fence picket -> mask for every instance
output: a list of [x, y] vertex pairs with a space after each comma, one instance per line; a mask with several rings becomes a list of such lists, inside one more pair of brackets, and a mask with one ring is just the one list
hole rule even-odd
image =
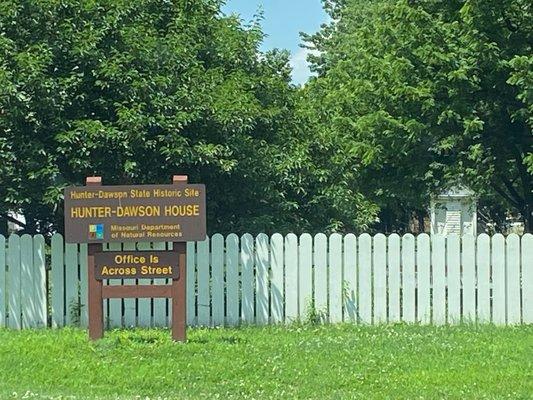
[[[167, 298], [153, 298], [153, 325], [156, 327], [166, 327], [168, 324], [167, 310], [171, 307]], [[167, 249], [167, 242], [155, 242], [151, 245], [153, 250], [162, 251]], [[158, 278], [160, 279], [153, 279], [153, 285], [168, 285], [169, 283], [168, 279]], [[172, 246], [171, 241], [168, 245]]]
[[211, 308], [210, 299], [210, 247], [209, 238], [204, 239], [206, 240], [197, 243], [197, 257], [198, 279], [198, 324], [201, 326], [210, 326], [210, 320]]
[[506, 283], [505, 248], [505, 240], [504, 236], [500, 234], [497, 234], [492, 237], [492, 275], [493, 293], [492, 298], [493, 300], [492, 305], [493, 309], [492, 311], [493, 323], [497, 325], [504, 325], [506, 322]]
[[81, 314], [80, 319], [80, 323], [81, 327], [88, 327], [88, 244], [83, 243], [79, 245], [79, 263], [80, 275], [79, 279], [80, 285], [80, 310]]
[[373, 302], [374, 314], [374, 323], [383, 323], [387, 321], [387, 287], [386, 283], [387, 279], [387, 239], [385, 235], [381, 234], [376, 234], [373, 239], [373, 292], [374, 298]]
[[227, 278], [226, 294], [227, 322], [229, 326], [237, 326], [240, 320], [239, 315], [239, 237], [235, 234], [230, 234], [226, 239], [226, 280]]
[[255, 309], [254, 298], [254, 258], [253, 254], [254, 250], [254, 238], [249, 234], [244, 234], [241, 238], [241, 254], [240, 254], [242, 285], [242, 321], [247, 324], [252, 324], [254, 320]]
[[[136, 327], [136, 299], [132, 298], [123, 298], [123, 326], [127, 328]], [[135, 242], [129, 242], [123, 243], [123, 251], [135, 251], [137, 247]], [[133, 279], [124, 279], [123, 282], [124, 285], [135, 285], [137, 280]], [[80, 261], [80, 279], [83, 275], [81, 272], [83, 268], [82, 267], [81, 258]], [[80, 245], [80, 255], [82, 250]]]
[[441, 235], [432, 235], [432, 287], [433, 323], [437, 325], [441, 325], [446, 323], [446, 276], [445, 272], [446, 264], [446, 248], [445, 237]]
[[372, 239], [370, 235], [365, 233], [359, 236], [358, 243], [359, 256], [358, 261], [358, 272], [359, 294], [359, 314], [361, 322], [365, 324], [372, 324]]
[[417, 291], [417, 321], [423, 324], [429, 324], [431, 321], [431, 260], [430, 237], [426, 233], [418, 235], [417, 240]]
[[276, 324], [284, 322], [284, 255], [283, 257], [284, 252], [283, 245], [284, 239], [281, 234], [275, 233], [271, 238], [271, 311], [272, 322]]
[[529, 233], [522, 236], [521, 247], [522, 275], [523, 287], [522, 291], [523, 295], [523, 323], [528, 324], [533, 324], [533, 235]]
[[285, 322], [289, 323], [296, 320], [299, 316], [298, 309], [298, 240], [297, 236], [291, 233], [285, 237], [284, 261], [285, 267]]
[[8, 287], [6, 283], [6, 241], [4, 236], [0, 234], [0, 328], [6, 326], [6, 301], [7, 291]]
[[28, 234], [23, 234], [20, 239], [20, 258], [21, 296], [20, 296], [22, 316], [21, 321], [22, 328], [29, 328], [34, 327], [35, 316], [34, 289], [33, 256], [33, 242], [32, 237]]
[[256, 282], [256, 324], [261, 325], [267, 324], [269, 320], [269, 265], [269, 239], [267, 235], [261, 232], [256, 239]]
[[219, 234], [215, 234], [211, 239], [211, 250], [212, 284], [212, 325], [217, 326], [223, 326], [225, 322], [224, 317], [224, 258], [224, 240], [223, 236]]
[[211, 324], [214, 326], [224, 326], [224, 239], [221, 234], [215, 234], [211, 239], [211, 277], [212, 281], [211, 286], [211, 299], [212, 317]]
[[463, 293], [462, 299], [463, 301], [463, 311], [462, 309], [463, 322], [476, 322], [476, 290], [475, 286], [476, 282], [475, 244], [475, 237], [472, 235], [464, 235], [462, 241], [462, 271]]
[[197, 319], [197, 303], [196, 280], [197, 277], [196, 272], [196, 242], [187, 242], [186, 247], [187, 251], [186, 262], [186, 269], [187, 273], [186, 282], [186, 318], [188, 326], [195, 326]]
[[355, 235], [351, 234], [347, 234], [344, 238], [344, 282], [346, 286], [347, 293], [346, 294], [344, 308], [344, 322], [358, 322], [357, 297], [357, 239]]
[[7, 259], [8, 265], [8, 281], [9, 291], [8, 296], [9, 300], [8, 313], [9, 311], [8, 321], [8, 325], [10, 328], [19, 329], [21, 328], [21, 300], [20, 296], [21, 292], [21, 268], [20, 245], [20, 236], [13, 234], [8, 238], [8, 255]]
[[300, 318], [305, 319], [312, 301], [313, 291], [312, 285], [313, 275], [312, 263], [313, 249], [312, 236], [309, 234], [302, 234], [299, 239], [299, 253], [298, 257], [299, 263], [298, 269], [299, 273], [299, 314]]
[[400, 284], [401, 280], [400, 267], [400, 238], [398, 234], [391, 234], [388, 239], [387, 263], [388, 269], [388, 320], [391, 322], [399, 322], [401, 313], [400, 310]]
[[407, 322], [415, 322], [416, 318], [416, 311], [415, 307], [416, 295], [415, 254], [415, 237], [411, 234], [407, 234], [402, 237], [402, 321]]
[[490, 237], [486, 234], [481, 234], [477, 239], [476, 259], [477, 269], [477, 321], [483, 323], [487, 323], [491, 321], [490, 296], [490, 280], [491, 276], [490, 263]]
[[47, 323], [47, 301], [46, 278], [45, 242], [43, 235], [35, 235], [33, 238], [33, 287], [34, 313], [34, 327], [46, 327]]
[[460, 237], [457, 235], [449, 235], [446, 239], [447, 275], [446, 273], [447, 283], [447, 317], [448, 323], [453, 324], [460, 323], [461, 317], [461, 269]]
[[314, 289], [315, 293], [314, 302], [315, 309], [321, 316], [322, 314], [326, 319], [328, 315], [328, 275], [327, 238], [325, 234], [320, 233], [314, 236]]
[[342, 322], [342, 307], [343, 291], [342, 268], [342, 235], [335, 233], [329, 237], [329, 247], [328, 251], [329, 259], [329, 286], [328, 290], [329, 294], [329, 321], [333, 323]]
[[51, 289], [52, 297], [51, 295], [52, 303], [52, 327], [57, 328], [64, 326], [64, 304], [63, 299], [65, 287], [64, 280], [64, 258], [63, 237], [59, 234], [53, 234], [51, 241]]
[[[152, 299], [148, 298], [139, 298], [137, 301], [137, 309], [138, 315], [137, 322], [137, 326], [142, 327], [152, 327]], [[150, 242], [139, 242], [137, 245], [137, 249], [141, 251], [151, 250], [152, 246]], [[151, 279], [138, 279], [137, 282], [138, 285], [149, 285], [153, 282]]]
[[521, 322], [520, 276], [520, 237], [516, 234], [512, 234], [507, 237], [506, 254], [507, 276], [506, 280], [507, 284], [507, 324], [517, 324]]

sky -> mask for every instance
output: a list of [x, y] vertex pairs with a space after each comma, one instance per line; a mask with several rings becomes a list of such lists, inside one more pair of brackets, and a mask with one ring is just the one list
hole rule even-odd
[[297, 85], [306, 82], [310, 74], [306, 59], [307, 50], [298, 47], [301, 42], [299, 32], [312, 33], [317, 31], [322, 23], [326, 22], [327, 16], [322, 7], [321, 0], [228, 0], [222, 10], [227, 14], [236, 13], [240, 15], [244, 22], [251, 21], [258, 10], [263, 9], [263, 31], [267, 36], [262, 46], [262, 51], [277, 48], [288, 49], [291, 53], [291, 65], [293, 69], [293, 80]]

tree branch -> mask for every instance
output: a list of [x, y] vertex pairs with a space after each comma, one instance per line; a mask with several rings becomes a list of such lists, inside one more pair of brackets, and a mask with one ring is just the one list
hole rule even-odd
[[496, 185], [494, 184], [492, 184], [493, 189], [501, 196], [511, 203], [511, 204], [517, 208], [520, 208], [521, 204], [514, 199], [507, 193]]
[[507, 189], [508, 191], [510, 196], [513, 197], [517, 204], [518, 204], [519, 208], [522, 208], [525, 203], [525, 198], [524, 198], [518, 193], [509, 180], [500, 175], [499, 177], [501, 181]]
[[0, 218], [2, 218], [19, 226], [23, 228], [26, 228], [26, 224], [25, 224], [10, 216], [6, 213], [1, 213], [0, 216]]

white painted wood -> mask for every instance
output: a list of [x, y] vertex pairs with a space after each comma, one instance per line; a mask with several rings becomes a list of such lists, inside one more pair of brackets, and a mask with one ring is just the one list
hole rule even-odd
[[416, 286], [415, 263], [415, 237], [411, 234], [407, 234], [402, 237], [402, 298], [402, 321], [411, 323], [416, 321], [415, 294]]
[[270, 238], [271, 248], [271, 319], [272, 323], [277, 324], [284, 322], [284, 239], [282, 235], [277, 233]]
[[197, 242], [197, 257], [198, 279], [198, 324], [201, 326], [210, 326], [211, 322], [211, 309], [210, 286], [210, 258], [209, 239], [208, 237], [203, 241]]
[[262, 233], [256, 237], [256, 250], [255, 254], [256, 272], [255, 281], [256, 299], [256, 325], [266, 325], [269, 321], [269, 305], [270, 301], [269, 290], [269, 238], [266, 234]]
[[506, 325], [506, 277], [505, 254], [505, 240], [504, 236], [500, 234], [492, 235], [492, 285], [493, 289], [492, 298], [492, 322], [497, 325]]
[[466, 235], [462, 237], [462, 285], [463, 289], [462, 294], [462, 322], [472, 323], [476, 322], [476, 275], [475, 248], [476, 238], [472, 235]]
[[429, 324], [431, 321], [431, 257], [430, 238], [428, 234], [422, 233], [417, 238], [417, 296], [417, 322], [424, 324]]
[[358, 272], [359, 294], [359, 306], [358, 304], [360, 321], [365, 324], [372, 324], [372, 237], [365, 233], [358, 237]]
[[329, 321], [332, 323], [338, 323], [342, 321], [343, 289], [342, 264], [342, 235], [334, 232], [329, 238], [329, 269], [328, 267], [329, 275]]
[[[198, 274], [204, 274], [198, 279], [199, 301], [207, 301], [203, 316], [198, 317], [206, 326], [239, 325], [242, 316], [244, 322], [262, 324], [305, 319], [311, 295], [318, 311], [331, 322], [356, 321], [360, 318], [365, 323], [405, 320], [411, 322], [430, 323], [432, 316], [435, 324], [466, 322], [505, 324], [531, 323], [533, 312], [532, 235], [510, 235], [507, 240], [499, 234], [491, 238], [483, 233], [480, 237], [464, 236], [459, 243], [456, 236], [441, 237], [422, 234], [419, 238], [377, 235], [373, 239], [364, 234], [358, 239], [353, 235], [327, 237], [319, 233], [314, 239], [307, 233], [300, 237], [275, 234], [270, 238], [260, 234], [255, 241], [249, 234], [240, 250], [238, 237], [215, 235], [210, 242], [199, 246]], [[2, 252], [6, 240], [0, 236], [0, 325], [20, 327], [44, 327], [47, 319], [46, 279], [43, 236], [13, 235], [10, 246], [13, 252]], [[87, 245], [68, 245], [64, 249], [62, 235], [53, 235], [52, 240], [52, 269], [50, 273], [52, 324], [56, 328], [73, 322], [69, 301], [80, 301], [82, 313], [79, 317], [82, 326], [86, 326], [87, 268]], [[137, 308], [135, 299], [124, 299], [116, 309], [117, 321], [110, 326], [164, 326], [168, 323], [170, 304], [159, 309], [153, 308], [149, 299], [139, 299]], [[195, 243], [188, 243], [187, 309], [189, 326], [197, 325], [196, 296], [196, 266]], [[106, 320], [113, 322], [113, 304], [106, 311]], [[123, 250], [135, 250], [136, 244], [123, 244]], [[158, 244], [148, 244], [147, 249], [157, 248]], [[133, 285], [134, 280], [116, 281]], [[243, 298], [241, 315], [239, 303], [241, 293]], [[8, 319], [8, 310], [14, 318]], [[143, 251], [143, 243], [137, 247]]]
[[507, 237], [506, 250], [506, 254], [507, 276], [506, 280], [507, 286], [507, 324], [519, 324], [521, 321], [521, 304], [520, 285], [520, 237], [516, 234], [511, 234]]
[[291, 233], [285, 237], [285, 248], [284, 252], [285, 270], [285, 322], [288, 323], [292, 322], [298, 319], [299, 315], [298, 306], [298, 239], [296, 235]]
[[460, 237], [455, 234], [447, 235], [446, 241], [447, 263], [447, 306], [448, 323], [453, 324], [457, 324], [461, 322], [461, 262]]
[[432, 276], [433, 294], [432, 298], [433, 314], [433, 323], [437, 325], [441, 325], [446, 323], [446, 277], [445, 273], [446, 263], [446, 248], [445, 237], [441, 235], [432, 235], [431, 239], [432, 245]]
[[310, 234], [305, 233], [300, 236], [299, 241], [299, 252], [298, 257], [299, 261], [299, 265], [298, 269], [299, 273], [299, 317], [304, 321], [307, 313], [312, 305], [313, 299], [313, 265], [312, 267], [313, 259], [313, 240]]
[[314, 236], [314, 307], [316, 312], [321, 316], [327, 319], [328, 313], [328, 269], [327, 262], [328, 264], [327, 249], [327, 238], [325, 234], [321, 233]]
[[374, 323], [378, 324], [387, 322], [387, 240], [386, 235], [378, 234], [373, 237], [373, 293]]
[[[122, 327], [122, 299], [118, 298], [119, 299], [107, 299], [108, 306], [106, 322], [108, 327], [111, 329]], [[74, 277], [74, 271], [76, 274], [76, 282], [77, 280], [77, 261], [76, 264], [76, 268], [74, 268], [74, 260], [69, 261], [68, 251], [70, 244], [66, 244], [66, 267], [67, 281], [71, 282]], [[122, 286], [122, 279], [109, 279], [104, 281], [107, 285], [114, 286]], [[108, 243], [108, 251], [121, 251], [121, 243]], [[67, 287], [67, 297], [69, 294], [69, 290]], [[71, 302], [67, 301], [70, 307]], [[77, 288], [76, 286], [76, 296], [77, 296]], [[75, 300], [73, 296], [71, 301]], [[69, 276], [69, 272], [73, 274]], [[71, 310], [69, 307], [69, 315]], [[75, 245], [77, 252], [77, 246]], [[76, 297], [76, 301], [78, 301]]]
[[80, 310], [81, 314], [80, 319], [80, 323], [81, 327], [86, 328], [88, 327], [88, 244], [84, 243], [79, 244], [79, 266], [80, 274], [79, 278], [80, 286]]
[[0, 328], [6, 327], [6, 320], [7, 312], [6, 308], [7, 300], [7, 293], [6, 270], [6, 241], [4, 236], [0, 234]]
[[244, 234], [241, 238], [241, 252], [240, 257], [242, 285], [242, 304], [241, 308], [242, 312], [242, 322], [246, 324], [253, 324], [255, 312], [254, 285], [255, 281], [254, 270], [254, 238], [249, 234]]
[[[137, 301], [137, 326], [146, 328], [153, 326], [152, 321], [152, 299], [148, 298], [138, 298]], [[139, 242], [137, 245], [137, 250], [142, 251], [151, 250], [153, 245], [149, 242]], [[148, 285], [152, 284], [152, 279], [138, 279], [137, 282], [138, 285]]]
[[477, 267], [477, 321], [480, 323], [489, 323], [491, 320], [491, 309], [490, 304], [491, 300], [490, 287], [491, 272], [490, 265], [490, 237], [486, 234], [481, 234], [477, 239], [476, 259]]
[[[163, 298], [153, 298], [153, 325], [156, 327], [165, 327], [169, 325], [168, 322], [167, 310], [169, 307], [169, 299]], [[163, 251], [167, 249], [167, 242], [152, 242], [152, 250]], [[167, 285], [171, 282], [167, 279], [153, 279], [153, 285]], [[169, 243], [170, 245], [173, 243]]]
[[226, 302], [227, 324], [230, 326], [236, 326], [240, 323], [239, 310], [239, 237], [235, 234], [229, 234], [226, 239], [226, 277], [227, 281], [226, 286]]
[[13, 234], [8, 238], [8, 255], [7, 259], [8, 267], [8, 309], [9, 316], [8, 321], [8, 327], [15, 329], [21, 329], [22, 325], [21, 316], [21, 265], [20, 242], [20, 236]]
[[353, 234], [347, 234], [344, 238], [344, 273], [343, 275], [347, 293], [344, 299], [344, 311], [343, 316], [345, 322], [350, 322], [354, 323], [358, 322], [357, 297], [357, 237]]
[[398, 322], [401, 320], [400, 295], [401, 280], [400, 265], [401, 261], [400, 238], [398, 234], [391, 234], [388, 238], [387, 266], [388, 272], [388, 320], [391, 322]]
[[225, 257], [224, 239], [221, 234], [214, 234], [211, 239], [211, 247], [212, 297], [211, 301], [212, 307], [212, 326], [224, 326], [225, 321], [224, 282], [224, 255]]
[[533, 324], [533, 235], [529, 233], [522, 236], [521, 245], [522, 280], [523, 284], [522, 292], [523, 294], [523, 324]]
[[195, 326], [197, 323], [196, 302], [197, 302], [196, 279], [196, 246], [195, 242], [187, 242], [186, 247], [187, 254], [186, 257], [186, 268], [187, 272], [186, 283], [186, 318], [188, 326]]
[[78, 245], [73, 243], [65, 243], [65, 304], [66, 324], [69, 325], [78, 324], [80, 320], [79, 312], [79, 282], [78, 275], [79, 273], [78, 268]]
[[[123, 305], [124, 308], [123, 313], [123, 327], [128, 328], [134, 327], [137, 325], [136, 316], [136, 298], [123, 298]], [[123, 251], [136, 251], [137, 247], [135, 242], [128, 242], [123, 244]], [[136, 279], [124, 279], [123, 282], [124, 285], [136, 285]], [[81, 273], [82, 268], [82, 263], [80, 258], [80, 277], [86, 274]], [[83, 254], [80, 247], [80, 254]]]
[[64, 252], [63, 239], [62, 235], [56, 233], [52, 236], [51, 243], [51, 270], [50, 274], [51, 278], [51, 297], [52, 305], [51, 309], [52, 313], [52, 327], [55, 328], [63, 327], [65, 322], [64, 319], [64, 292], [65, 288], [64, 279]]
[[20, 265], [21, 289], [20, 296], [22, 316], [21, 319], [21, 327], [24, 329], [34, 327], [35, 314], [34, 291], [33, 257], [33, 241], [31, 235], [25, 234], [20, 237]]
[[33, 281], [34, 285], [33, 289], [34, 307], [34, 322], [33, 327], [42, 328], [47, 326], [47, 299], [46, 276], [45, 244], [45, 242], [43, 235], [36, 235], [32, 238], [33, 244]]

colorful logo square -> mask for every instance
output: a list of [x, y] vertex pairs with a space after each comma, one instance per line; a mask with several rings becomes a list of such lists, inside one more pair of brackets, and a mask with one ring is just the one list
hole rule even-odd
[[103, 224], [90, 224], [89, 227], [89, 239], [101, 240], [104, 239], [104, 228]]

